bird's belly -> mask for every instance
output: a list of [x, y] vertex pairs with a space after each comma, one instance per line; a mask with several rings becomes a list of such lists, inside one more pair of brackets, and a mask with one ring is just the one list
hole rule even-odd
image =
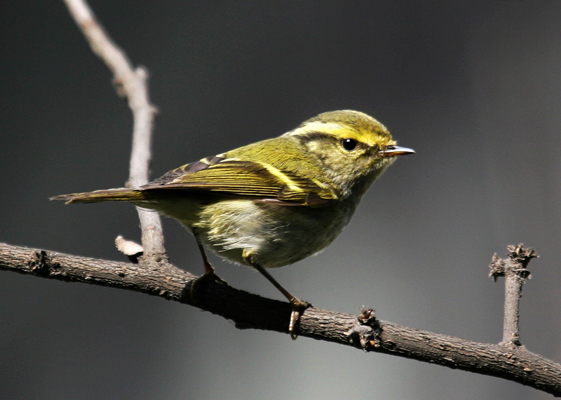
[[343, 219], [340, 215], [342, 210], [338, 208], [339, 216], [335, 213], [335, 209], [329, 206], [314, 208], [302, 206], [287, 206], [266, 204], [248, 200], [224, 200], [202, 208], [198, 215], [198, 220], [190, 228], [204, 245], [228, 260], [248, 265], [245, 256], [251, 255], [252, 260], [267, 268], [274, 268], [290, 264], [317, 253], [326, 247], [337, 237], [349, 220], [353, 210], [345, 214]]

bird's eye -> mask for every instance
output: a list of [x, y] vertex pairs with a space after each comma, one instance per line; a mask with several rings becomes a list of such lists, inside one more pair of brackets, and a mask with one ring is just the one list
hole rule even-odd
[[343, 139], [341, 142], [342, 147], [346, 150], [348, 151], [352, 151], [356, 148], [358, 143], [356, 140], [352, 139]]

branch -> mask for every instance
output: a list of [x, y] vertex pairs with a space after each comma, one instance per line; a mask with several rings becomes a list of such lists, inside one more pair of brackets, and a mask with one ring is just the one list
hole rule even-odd
[[[91, 9], [84, 0], [64, 0], [72, 16], [89, 43], [92, 51], [102, 59], [114, 75], [114, 81], [119, 95], [127, 98], [129, 106], [133, 113], [133, 140], [130, 164], [130, 171], [127, 186], [137, 188], [149, 182], [149, 167], [151, 156], [151, 136], [156, 109], [149, 101], [147, 80], [148, 74], [144, 68], [140, 67], [134, 69], [123, 50], [115, 44], [97, 21]], [[137, 207], [142, 231], [142, 243], [145, 255], [157, 259], [165, 257], [164, 241], [160, 217], [156, 212]]]
[[[300, 317], [299, 336], [337, 343], [366, 351], [389, 354], [505, 379], [524, 384], [557, 396], [561, 396], [561, 366], [521, 347], [512, 348], [496, 344], [486, 344], [415, 329], [376, 319], [372, 310], [364, 309], [359, 317], [310, 307]], [[189, 292], [192, 283], [197, 277], [168, 263], [145, 263], [141, 265], [74, 256], [0, 243], [0, 270], [6, 270], [58, 280], [87, 283], [137, 291], [170, 300], [193, 305]], [[197, 288], [197, 307], [233, 321], [238, 329], [259, 329], [288, 333], [288, 323], [292, 307], [287, 303], [264, 298], [217, 283], [210, 282]]]
[[514, 348], [522, 346], [520, 338], [519, 327], [519, 316], [520, 300], [522, 296], [522, 287], [526, 280], [531, 278], [531, 274], [527, 267], [531, 259], [539, 257], [534, 249], [524, 247], [522, 243], [517, 246], [508, 246], [508, 259], [501, 259], [495, 254], [490, 265], [491, 270], [489, 275], [495, 282], [498, 276], [505, 276], [505, 300], [504, 311], [503, 338], [500, 344], [509, 347]]

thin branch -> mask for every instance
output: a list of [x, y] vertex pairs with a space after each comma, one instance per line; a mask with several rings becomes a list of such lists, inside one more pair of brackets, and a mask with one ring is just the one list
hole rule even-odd
[[[134, 188], [139, 187], [149, 182], [149, 168], [151, 157], [151, 141], [154, 117], [157, 111], [155, 107], [149, 102], [147, 78], [149, 73], [142, 67], [134, 68], [124, 52], [115, 44], [97, 21], [95, 16], [85, 0], [64, 0], [72, 16], [89, 43], [93, 52], [100, 57], [112, 72], [119, 95], [126, 97], [133, 114], [133, 139], [128, 186]], [[165, 257], [165, 249], [160, 217], [156, 212], [143, 209], [137, 207], [141, 225], [142, 235], [142, 242], [145, 256], [152, 256], [157, 259]]]
[[[299, 336], [346, 345], [367, 351], [390, 354], [449, 367], [502, 378], [524, 384], [557, 396], [561, 396], [561, 365], [521, 348], [511, 348], [494, 344], [486, 344], [415, 329], [376, 319], [372, 310], [363, 310], [360, 316], [334, 312], [312, 307], [304, 312], [300, 319]], [[0, 269], [65, 281], [75, 281], [137, 291], [184, 303], [193, 305], [189, 292], [195, 276], [169, 264], [156, 263], [134, 264], [74, 256], [0, 243]], [[238, 329], [259, 329], [288, 333], [288, 323], [292, 308], [288, 303], [267, 299], [220, 284], [210, 282], [198, 288], [196, 307], [234, 321]]]
[[496, 282], [497, 276], [505, 276], [505, 295], [504, 312], [503, 337], [500, 345], [515, 348], [521, 346], [519, 327], [520, 310], [520, 300], [522, 296], [522, 288], [525, 281], [531, 277], [530, 272], [527, 268], [531, 259], [539, 257], [534, 249], [524, 247], [522, 243], [517, 246], [508, 245], [508, 259], [500, 259], [496, 253], [492, 259], [490, 275]]

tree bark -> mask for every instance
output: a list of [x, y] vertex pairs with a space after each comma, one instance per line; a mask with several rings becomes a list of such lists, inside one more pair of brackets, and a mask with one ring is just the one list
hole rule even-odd
[[[311, 306], [301, 316], [298, 331], [299, 336], [337, 343], [370, 352], [390, 354], [467, 371], [503, 378], [536, 388], [556, 396], [561, 396], [561, 365], [527, 351], [524, 347], [512, 348], [496, 344], [486, 344], [420, 330], [376, 319], [372, 310], [363, 309], [358, 316], [324, 310]], [[288, 333], [288, 323], [291, 312], [290, 304], [257, 296], [222, 284], [211, 282], [197, 287], [196, 303], [191, 299], [190, 292], [191, 284], [197, 277], [166, 262], [158, 263], [149, 260], [140, 264], [134, 264], [68, 255], [43, 250], [5, 244], [0, 244], [0, 269], [71, 282], [80, 282], [132, 290], [195, 306], [233, 321], [238, 329], [259, 329]]]

